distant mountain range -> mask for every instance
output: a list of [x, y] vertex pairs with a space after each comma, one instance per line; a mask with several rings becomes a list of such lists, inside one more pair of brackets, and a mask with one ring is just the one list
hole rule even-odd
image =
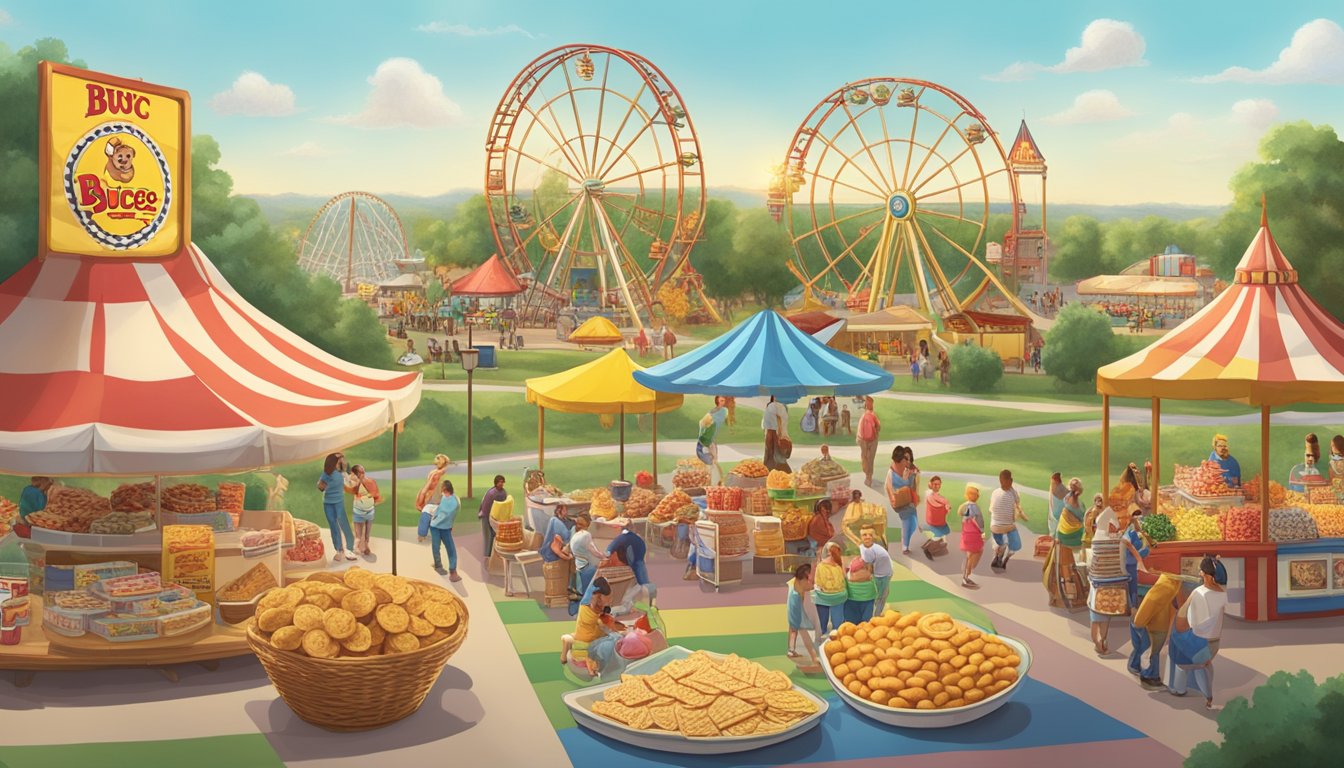
[[[1219, 216], [1227, 207], [1158, 203], [1108, 205], [1052, 203], [1048, 212], [1050, 220], [1058, 223], [1073, 215], [1088, 215], [1103, 221], [1122, 219], [1139, 219], [1152, 215], [1180, 221]], [[245, 195], [258, 203], [268, 221], [277, 226], [302, 227], [329, 198], [318, 196], [289, 193], [268, 195], [257, 194]], [[405, 220], [421, 216], [448, 217], [458, 204], [480, 191], [475, 189], [459, 189], [432, 196], [389, 194], [379, 195]], [[764, 207], [765, 191], [738, 187], [715, 187], [709, 189], [709, 197], [729, 200], [740, 208]], [[1010, 207], [1007, 203], [990, 204], [993, 213], [1010, 213]]]

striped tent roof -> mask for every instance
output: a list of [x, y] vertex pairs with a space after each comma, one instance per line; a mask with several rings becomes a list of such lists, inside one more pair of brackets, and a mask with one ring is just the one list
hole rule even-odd
[[676, 358], [633, 374], [640, 384], [660, 392], [746, 397], [771, 395], [782, 398], [798, 398], [808, 394], [842, 395], [862, 395], [889, 389], [893, 382], [892, 374], [872, 364], [831, 348], [797, 328], [773, 310], [762, 310], [719, 337]]
[[420, 375], [357, 367], [320, 350], [250, 306], [195, 246], [180, 257], [150, 260], [61, 257], [33, 261], [0, 286], [0, 382], [6, 407], [0, 410], [0, 472], [23, 475], [153, 475], [237, 471], [309, 460], [377, 435], [412, 413], [420, 398]]
[[1235, 282], [1208, 305], [1150, 347], [1098, 370], [1097, 392], [1122, 397], [1204, 400], [1234, 400], [1257, 406], [1307, 402], [1338, 403], [1344, 400], [1344, 325], [1310, 297], [1298, 282], [1297, 274], [1272, 237], [1265, 219], [1237, 267]]

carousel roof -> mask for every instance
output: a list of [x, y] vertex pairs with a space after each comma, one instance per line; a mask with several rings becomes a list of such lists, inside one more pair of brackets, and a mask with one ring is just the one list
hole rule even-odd
[[620, 344], [624, 343], [624, 337], [619, 328], [609, 319], [599, 315], [595, 315], [577, 327], [568, 337], [568, 342], [584, 345], [597, 345]]
[[634, 374], [636, 381], [658, 391], [743, 397], [772, 395], [783, 398], [797, 398], [809, 394], [860, 395], [889, 389], [893, 382], [892, 374], [874, 365], [829, 347], [796, 327], [772, 310], [763, 310], [719, 337], [678, 357]]
[[1078, 295], [1113, 295], [1169, 297], [1193, 297], [1199, 294], [1200, 285], [1195, 279], [1187, 277], [1170, 277], [1143, 275], [1100, 275], [1080, 281], [1077, 285]]
[[248, 304], [195, 246], [179, 257], [149, 260], [55, 256], [33, 261], [0, 286], [0, 387], [8, 406], [0, 412], [0, 472], [22, 475], [150, 475], [237, 471], [308, 460], [375, 436], [407, 417], [420, 401], [420, 375], [358, 367], [320, 350]]
[[1344, 401], [1344, 324], [1319, 305], [1299, 284], [1297, 273], [1278, 247], [1262, 214], [1261, 227], [1237, 266], [1235, 282], [1199, 312], [1144, 350], [1098, 370], [1097, 392], [1122, 397], [1205, 400], [1220, 399], [1235, 400], [1255, 406], [1308, 402], [1337, 403]]
[[523, 292], [524, 288], [498, 254], [493, 254], [486, 262], [451, 283], [450, 290], [451, 295], [460, 295], [484, 297], [494, 297], [511, 296]]

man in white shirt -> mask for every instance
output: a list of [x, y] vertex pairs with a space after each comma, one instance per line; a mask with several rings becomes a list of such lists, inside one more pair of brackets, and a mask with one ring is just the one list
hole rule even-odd
[[785, 471], [790, 471], [787, 458], [779, 455], [779, 441], [788, 439], [788, 418], [787, 409], [784, 404], [778, 401], [772, 396], [764, 411], [762, 422], [765, 444], [763, 462], [768, 469], [779, 469]]
[[989, 506], [991, 531], [996, 546], [994, 559], [990, 566], [996, 570], [1004, 570], [1011, 556], [1022, 548], [1021, 538], [1016, 527], [1016, 520], [1028, 521], [1021, 508], [1020, 496], [1013, 486], [1013, 478], [1010, 470], [1005, 469], [1000, 472], [1000, 488], [994, 490], [991, 496]]
[[880, 615], [885, 609], [893, 572], [891, 556], [886, 547], [876, 540], [875, 529], [866, 525], [861, 531], [861, 542], [860, 555], [871, 570], [877, 593], [874, 603], [874, 615]]

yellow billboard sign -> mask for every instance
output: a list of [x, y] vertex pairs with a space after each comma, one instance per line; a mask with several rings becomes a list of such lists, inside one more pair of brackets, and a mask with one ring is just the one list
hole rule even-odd
[[40, 97], [40, 174], [41, 222], [39, 257], [55, 254], [141, 258], [171, 256], [184, 251], [190, 243], [190, 98], [187, 92], [43, 61], [39, 65]]

